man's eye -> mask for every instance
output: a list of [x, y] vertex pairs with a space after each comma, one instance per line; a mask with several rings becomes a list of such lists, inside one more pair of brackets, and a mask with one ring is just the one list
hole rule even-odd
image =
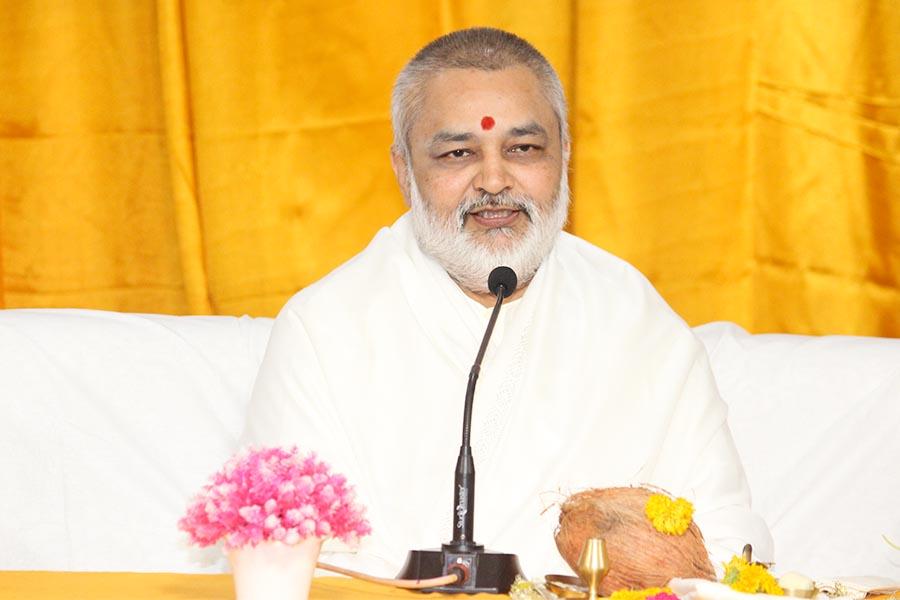
[[451, 151], [444, 154], [444, 156], [455, 158], [463, 158], [469, 155], [471, 151], [464, 149], [456, 149]]
[[535, 145], [531, 144], [519, 144], [521, 145], [514, 146], [511, 150], [511, 152], [520, 153], [528, 153], [533, 152], [539, 148]]

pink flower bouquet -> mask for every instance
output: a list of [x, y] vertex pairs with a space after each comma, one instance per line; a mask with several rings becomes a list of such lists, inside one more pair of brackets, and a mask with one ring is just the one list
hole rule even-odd
[[313, 453], [302, 457], [296, 448], [247, 448], [229, 460], [192, 501], [185, 515], [177, 525], [189, 534], [192, 542], [201, 546], [210, 546], [223, 539], [227, 551], [271, 541], [292, 545], [312, 536], [320, 538], [335, 537], [351, 544], [370, 532], [370, 527], [364, 516], [364, 509], [355, 502], [353, 489], [342, 475], [332, 474], [327, 464], [317, 459]]

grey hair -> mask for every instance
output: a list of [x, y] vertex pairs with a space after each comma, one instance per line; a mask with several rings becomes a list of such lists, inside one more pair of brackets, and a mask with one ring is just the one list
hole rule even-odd
[[474, 69], [486, 71], [494, 71], [516, 66], [524, 66], [530, 69], [537, 78], [557, 117], [564, 161], [568, 161], [569, 130], [567, 120], [567, 107], [564, 93], [559, 77], [546, 58], [527, 41], [511, 33], [497, 29], [481, 27], [451, 32], [431, 42], [420, 50], [406, 65], [398, 76], [392, 91], [391, 111], [393, 131], [393, 149], [409, 162], [409, 135], [413, 122], [421, 109], [425, 87], [430, 77], [439, 72], [452, 69]]

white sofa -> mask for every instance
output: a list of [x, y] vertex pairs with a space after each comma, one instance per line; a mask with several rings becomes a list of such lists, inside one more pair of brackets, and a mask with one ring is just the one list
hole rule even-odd
[[[67, 570], [217, 572], [227, 569], [219, 550], [200, 551], [188, 547], [175, 525], [190, 497], [236, 448], [252, 384], [270, 332], [271, 318], [180, 317], [81, 310], [1, 310], [0, 321], [0, 570]], [[900, 542], [900, 339], [750, 335], [732, 323], [713, 323], [694, 330], [706, 346], [724, 399], [729, 405], [732, 431], [746, 467], [757, 511], [768, 521], [776, 541], [776, 571], [796, 570], [814, 577], [872, 574], [900, 579], [900, 553], [881, 536]]]

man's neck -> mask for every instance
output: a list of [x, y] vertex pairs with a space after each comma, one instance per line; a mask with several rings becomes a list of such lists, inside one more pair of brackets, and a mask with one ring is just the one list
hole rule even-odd
[[[479, 293], [473, 292], [461, 286], [458, 287], [469, 297], [486, 307], [490, 308], [494, 306], [496, 302], [496, 296], [489, 293]], [[518, 299], [523, 295], [528, 284], [524, 284], [518, 286], [512, 294], [503, 301], [506, 303]]]

